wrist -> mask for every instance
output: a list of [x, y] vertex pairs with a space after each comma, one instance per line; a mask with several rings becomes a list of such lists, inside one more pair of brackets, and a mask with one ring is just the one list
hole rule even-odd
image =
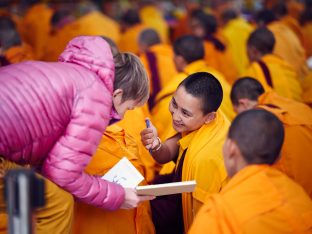
[[157, 137], [158, 143], [158, 145], [150, 150], [153, 152], [154, 152], [158, 151], [161, 147], [162, 146], [161, 141], [159, 137]]

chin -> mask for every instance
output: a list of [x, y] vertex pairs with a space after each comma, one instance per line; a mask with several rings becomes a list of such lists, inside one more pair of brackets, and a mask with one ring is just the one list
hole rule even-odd
[[186, 131], [184, 126], [175, 125], [173, 122], [172, 125], [175, 131], [179, 133], [185, 132]]

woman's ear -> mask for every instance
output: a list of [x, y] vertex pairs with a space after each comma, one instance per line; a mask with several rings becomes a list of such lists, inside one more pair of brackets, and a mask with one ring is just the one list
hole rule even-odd
[[120, 95], [122, 98], [123, 90], [121, 89], [117, 89], [113, 91], [113, 97], [115, 98]]
[[213, 121], [216, 117], [216, 112], [212, 112], [208, 113], [205, 117], [205, 124], [207, 124]]

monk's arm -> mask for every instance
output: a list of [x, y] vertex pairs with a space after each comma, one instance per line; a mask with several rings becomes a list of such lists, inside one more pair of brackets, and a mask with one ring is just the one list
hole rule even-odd
[[180, 134], [176, 134], [176, 135], [168, 139], [164, 142], [163, 143], [159, 142], [160, 145], [156, 147], [153, 148], [157, 150], [153, 150], [151, 153], [153, 157], [158, 163], [163, 164], [164, 164], [173, 160], [176, 158], [179, 150], [179, 146], [177, 143], [181, 137], [181, 135]]

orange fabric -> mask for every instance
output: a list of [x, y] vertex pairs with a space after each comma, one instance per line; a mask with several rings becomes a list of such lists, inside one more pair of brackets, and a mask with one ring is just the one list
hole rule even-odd
[[[76, 204], [74, 228], [74, 234], [87, 234], [104, 233], [108, 234], [123, 233], [136, 234], [151, 233], [155, 233], [153, 224], [151, 218], [151, 214], [149, 202], [144, 202], [137, 207], [136, 209], [128, 210], [107, 211], [81, 203]], [[102, 176], [123, 157], [126, 156], [137, 169], [142, 173], [144, 172], [142, 163], [139, 157], [138, 158], [139, 152], [136, 140], [129, 135], [121, 128], [116, 125], [112, 125], [107, 128], [104, 134], [97, 150], [91, 161], [85, 170], [89, 174]]]
[[304, 78], [301, 84], [302, 85], [303, 95], [303, 102], [310, 106], [312, 109], [312, 71], [310, 71], [308, 75]]
[[244, 19], [240, 17], [230, 21], [226, 24], [222, 30], [223, 35], [227, 39], [228, 43], [228, 49], [231, 53], [233, 57], [233, 61], [238, 70], [239, 74], [241, 74], [245, 71], [248, 66], [249, 62], [247, 55], [247, 50], [246, 48], [247, 40], [250, 34], [253, 30], [253, 27]]
[[302, 31], [301, 27], [296, 19], [289, 15], [288, 15], [284, 17], [280, 20], [284, 23], [295, 33], [302, 45], [304, 45], [304, 40]]
[[106, 36], [113, 40], [116, 44], [120, 38], [119, 24], [112, 19], [98, 11], [93, 11], [81, 17], [76, 21], [80, 28], [79, 35], [83, 35]]
[[[282, 96], [288, 98], [299, 101], [302, 101], [302, 90], [301, 85], [299, 81], [299, 78], [293, 67], [279, 57], [272, 54], [267, 54], [261, 58], [261, 59], [268, 69], [273, 83], [273, 90]], [[245, 73], [244, 75], [252, 77], [258, 80], [262, 85], [266, 91], [270, 91], [272, 88], [268, 84], [265, 78], [264, 73], [258, 62], [253, 62]]]
[[146, 26], [142, 24], [138, 24], [129, 28], [122, 34], [118, 43], [118, 46], [121, 52], [131, 52], [135, 54], [138, 54], [139, 52], [138, 43], [138, 39], [140, 32], [147, 28], [146, 27]]
[[[151, 51], [155, 55], [157, 62], [158, 73], [160, 80], [160, 86], [161, 88], [167, 85], [171, 80], [177, 73], [173, 59], [174, 55], [172, 49], [169, 45], [165, 44], [158, 44], [149, 48], [150, 53]], [[140, 58], [147, 72], [149, 77], [151, 77], [151, 73], [149, 65], [146, 54], [141, 54]], [[152, 80], [150, 78], [151, 89], [151, 93], [153, 89], [152, 84]]]
[[306, 24], [302, 26], [302, 30], [304, 42], [304, 46], [306, 51], [307, 57], [311, 57], [312, 55], [312, 26], [312, 22], [307, 22]]
[[237, 79], [238, 75], [238, 71], [235, 64], [230, 50], [228, 49], [224, 39], [220, 38], [218, 35], [218, 39], [224, 43], [226, 47], [225, 51], [220, 51], [216, 49], [212, 43], [206, 40], [204, 42], [205, 56], [205, 60], [207, 64], [211, 67], [212, 67], [224, 75], [225, 79], [230, 83], [232, 83]]
[[42, 56], [42, 60], [47, 61], [57, 61], [59, 56], [64, 50], [69, 41], [73, 38], [79, 35], [83, 35], [80, 25], [78, 22], [73, 22], [66, 25], [62, 28], [56, 31], [50, 33], [49, 37], [47, 39], [47, 43], [45, 44], [44, 51]]
[[173, 36], [172, 41], [174, 41], [180, 37], [189, 34], [191, 34], [192, 31], [190, 27], [189, 22], [190, 18], [188, 14], [185, 14], [179, 19], [177, 23], [174, 27], [173, 32]]
[[169, 41], [169, 31], [168, 26], [162, 15], [162, 12], [156, 6], [152, 5], [147, 5], [140, 9], [139, 14], [143, 24], [147, 26], [148, 27], [152, 28], [157, 31], [160, 36], [163, 43], [168, 43]]
[[264, 165], [253, 165], [248, 166], [237, 173], [224, 188], [221, 193], [209, 197], [196, 217], [189, 234], [216, 233], [229, 234], [244, 233], [248, 234], [277, 233], [312, 233], [312, 202], [300, 186], [279, 171]]
[[301, 14], [304, 10], [304, 3], [300, 2], [297, 0], [288, 0], [286, 5], [287, 5], [288, 14], [292, 17], [296, 19], [299, 19]]
[[227, 174], [222, 154], [222, 148], [224, 141], [225, 141], [229, 126], [229, 122], [222, 113], [218, 111], [215, 118], [212, 122], [203, 125], [198, 129], [183, 136], [179, 141], [179, 154], [178, 163], [184, 151], [187, 149], [182, 170], [182, 181], [196, 180], [196, 186], [194, 192], [190, 193], [182, 193], [182, 199], [183, 216], [185, 233], [188, 231], [196, 215], [203, 204], [207, 196], [219, 192], [227, 182]]
[[125, 116], [121, 121], [116, 124], [117, 125], [123, 128], [127, 134], [131, 135], [135, 140], [138, 147], [139, 154], [138, 155], [144, 166], [143, 168], [145, 176], [146, 181], [149, 182], [153, 180], [156, 173], [160, 170], [160, 166], [153, 158], [143, 145], [141, 141], [140, 132], [144, 129], [146, 128], [145, 121], [145, 117], [150, 117], [148, 113], [148, 109], [147, 106], [145, 106], [141, 108], [135, 108], [134, 110], [130, 110], [126, 112]]
[[41, 4], [36, 4], [29, 8], [26, 13], [21, 24], [21, 35], [24, 41], [30, 45], [34, 49], [35, 59], [41, 59], [45, 44], [50, 31], [50, 20], [54, 11], [46, 5], [39, 3]]
[[30, 46], [24, 43], [25, 44], [23, 44], [19, 46], [15, 46], [10, 48], [6, 51], [5, 51], [4, 55], [6, 58], [11, 64], [29, 60], [33, 60], [35, 59], [34, 56], [32, 49]]
[[301, 44], [295, 33], [282, 22], [277, 21], [272, 23], [268, 25], [268, 27], [274, 35], [276, 41], [273, 53], [279, 56], [294, 67], [296, 71], [301, 78], [305, 77], [307, 73], [306, 59], [306, 55], [304, 49]]
[[[272, 92], [268, 92], [259, 97], [258, 101], [261, 109], [263, 108], [273, 113], [283, 122], [285, 130], [285, 137], [280, 159], [275, 166], [303, 187], [312, 199], [312, 156], [312, 109], [304, 104], [283, 98]], [[266, 104], [270, 104], [276, 106], [277, 108], [268, 107]]]

